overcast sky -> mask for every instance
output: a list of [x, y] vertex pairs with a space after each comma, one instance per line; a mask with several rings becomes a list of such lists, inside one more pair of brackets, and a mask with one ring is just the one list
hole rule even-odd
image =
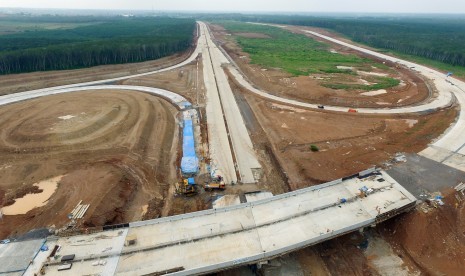
[[370, 12], [393, 13], [465, 13], [465, 0], [226, 0], [111, 0], [0, 0], [0, 7], [46, 8], [93, 9], [118, 9], [141, 10], [172, 10], [195, 11], [259, 11], [268, 12], [272, 11], [293, 12]]

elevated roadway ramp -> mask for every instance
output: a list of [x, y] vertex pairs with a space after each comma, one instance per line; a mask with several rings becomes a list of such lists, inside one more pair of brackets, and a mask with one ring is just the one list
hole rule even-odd
[[219, 174], [223, 177], [226, 183], [237, 182], [236, 169], [234, 163], [232, 150], [229, 142], [228, 133], [226, 126], [217, 84], [215, 74], [210, 56], [210, 53], [207, 44], [207, 40], [205, 32], [205, 25], [199, 24], [201, 32], [198, 43], [202, 48], [203, 72], [205, 88], [206, 88], [206, 114], [208, 137], [210, 164], [210, 170], [213, 175]]
[[[308, 246], [375, 224], [412, 208], [417, 199], [383, 171], [378, 174], [361, 179], [355, 177], [344, 180], [340, 179], [335, 181], [249, 203], [153, 220], [130, 223], [129, 227], [88, 235], [59, 239], [53, 242], [62, 246], [60, 255], [77, 254], [69, 273], [78, 274], [98, 274], [105, 275], [110, 272], [119, 275], [139, 275], [169, 272], [174, 275], [190, 275], [203, 274], [269, 259]], [[47, 275], [60, 275], [56, 268], [60, 261], [50, 261], [46, 270]], [[136, 244], [123, 247], [121, 241], [128, 237], [136, 237]], [[358, 190], [365, 186], [370, 191], [367, 197], [361, 197]], [[102, 265], [93, 265], [97, 261], [109, 261]], [[118, 257], [116, 269], [113, 264]]]
[[[221, 52], [212, 40], [207, 27], [203, 22], [199, 22], [201, 32], [201, 36], [199, 45], [205, 46], [202, 53], [204, 69], [204, 75], [207, 93], [207, 123], [209, 126], [209, 139], [211, 143], [211, 156], [213, 161], [217, 160], [217, 166], [223, 173], [227, 183], [231, 180], [235, 181], [235, 172], [237, 167], [241, 183], [253, 183], [257, 181], [257, 177], [256, 172], [261, 170], [261, 166], [256, 156], [253, 145], [243, 119], [239, 108], [224, 71], [223, 66], [230, 64], [228, 60]], [[236, 165], [232, 163], [234, 155]], [[223, 114], [226, 125], [222, 122]]]

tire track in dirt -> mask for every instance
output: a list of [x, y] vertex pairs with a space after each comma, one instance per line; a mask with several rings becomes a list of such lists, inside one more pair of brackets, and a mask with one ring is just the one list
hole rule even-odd
[[[9, 105], [0, 108], [0, 182], [1, 206], [9, 200], [7, 191], [30, 187], [39, 180], [56, 175], [66, 175], [46, 206], [34, 209], [23, 215], [5, 216], [4, 221], [0, 226], [0, 239], [14, 233], [22, 233], [30, 229], [51, 226], [61, 227], [68, 221], [66, 216], [81, 199], [91, 204], [83, 222], [87, 221], [85, 225], [94, 225], [124, 222], [142, 219], [142, 207], [155, 199], [163, 203], [167, 194], [169, 183], [174, 182], [173, 175], [172, 156], [177, 149], [178, 139], [174, 136], [177, 125], [174, 118], [178, 111], [168, 101], [142, 93], [135, 93], [131, 91], [94, 91], [88, 92], [56, 95]], [[69, 115], [76, 116], [63, 121], [58, 117]], [[161, 210], [152, 210], [151, 215], [156, 216]]]

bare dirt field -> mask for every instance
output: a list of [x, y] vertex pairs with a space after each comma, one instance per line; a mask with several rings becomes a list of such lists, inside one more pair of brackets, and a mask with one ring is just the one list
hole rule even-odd
[[[333, 73], [294, 77], [278, 68], [263, 68], [250, 62], [250, 57], [237, 44], [232, 35], [219, 25], [210, 25], [216, 39], [220, 41], [221, 45], [232, 58], [252, 84], [269, 93], [283, 97], [302, 101], [327, 105], [361, 107], [376, 107], [405, 106], [426, 100], [430, 94], [434, 93], [435, 88], [406, 68], [397, 67], [392, 63], [384, 63], [369, 56], [347, 48], [331, 44], [331, 51], [343, 54], [352, 54], [373, 60], [379, 64], [379, 68], [373, 67], [369, 68], [365, 71], [360, 71], [357, 76]], [[351, 84], [359, 84], [366, 85], [371, 84], [372, 76], [387, 76], [401, 80], [400, 85], [392, 88], [371, 93], [355, 90], [332, 89], [322, 86], [330, 80], [342, 81]], [[259, 38], [253, 33], [237, 33], [236, 35], [254, 38]], [[296, 28], [290, 28], [294, 32], [303, 33]], [[391, 69], [380, 69], [387, 66]]]
[[170, 185], [177, 181], [175, 166], [178, 144], [178, 130], [175, 117], [178, 112], [170, 103], [150, 95], [131, 91], [90, 91], [45, 97], [0, 107], [0, 206], [14, 204], [14, 199], [23, 195], [29, 191], [34, 183], [50, 178], [63, 175], [58, 187], [45, 206], [33, 209], [25, 214], [4, 216], [0, 224], [0, 238], [13, 234], [19, 234], [34, 228], [54, 226], [58, 229], [68, 222], [67, 216], [80, 200], [91, 205], [84, 218], [79, 224], [86, 227], [140, 220], [144, 218], [144, 212], [150, 210], [150, 217], [159, 216], [167, 193]]
[[203, 84], [202, 63], [201, 57], [199, 57], [191, 63], [177, 69], [159, 73], [152, 75], [139, 77], [121, 81], [117, 84], [130, 85], [143, 86], [160, 88], [172, 91], [183, 96], [195, 105], [205, 105], [205, 88]]
[[[454, 107], [429, 115], [377, 116], [370, 116], [358, 114], [333, 113], [307, 110], [265, 101], [251, 94], [245, 94], [246, 98], [270, 140], [278, 160], [289, 179], [290, 186], [292, 190], [332, 180], [353, 174], [372, 166], [381, 165], [392, 157], [396, 152], [417, 152], [425, 148], [431, 140], [443, 133], [455, 119], [457, 112]], [[311, 151], [311, 145], [315, 145], [319, 148], [318, 152]]]

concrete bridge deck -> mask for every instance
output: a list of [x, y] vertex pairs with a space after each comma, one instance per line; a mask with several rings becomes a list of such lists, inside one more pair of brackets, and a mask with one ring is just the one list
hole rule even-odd
[[[128, 227], [93, 234], [47, 240], [50, 249], [56, 244], [61, 245], [60, 255], [76, 254], [76, 258], [70, 271], [74, 274], [127, 275], [142, 275], [152, 273], [170, 272], [176, 275], [190, 275], [207, 273], [268, 259], [365, 227], [370, 226], [415, 206], [416, 198], [406, 190], [385, 172], [363, 178], [354, 177], [343, 181], [342, 179], [257, 201], [219, 209], [215, 209], [153, 220], [130, 223]], [[64, 273], [57, 271], [59, 260], [49, 262], [46, 271], [47, 275], [60, 275]], [[367, 197], [359, 197], [359, 189], [364, 186], [374, 190]], [[123, 246], [128, 236], [137, 238], [136, 245]], [[40, 252], [35, 259], [46, 260], [43, 255], [51, 252]], [[39, 266], [34, 265], [26, 272], [33, 274]]]

